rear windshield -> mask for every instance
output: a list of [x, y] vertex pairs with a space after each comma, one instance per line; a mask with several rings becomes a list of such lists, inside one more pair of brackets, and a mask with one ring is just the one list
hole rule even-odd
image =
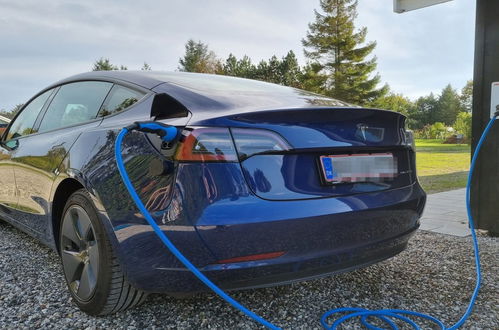
[[217, 75], [209, 74], [202, 75], [198, 74], [180, 73], [155, 73], [151, 75], [158, 79], [192, 89], [209, 92], [228, 92], [242, 92], [289, 93], [291, 89], [288, 87], [248, 79]]

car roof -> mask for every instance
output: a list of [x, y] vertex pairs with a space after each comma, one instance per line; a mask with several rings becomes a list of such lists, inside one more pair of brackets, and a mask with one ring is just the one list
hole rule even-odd
[[122, 81], [138, 85], [147, 89], [151, 89], [160, 84], [166, 81], [157, 78], [150, 74], [148, 74], [144, 71], [120, 70], [110, 70], [108, 71], [93, 71], [74, 75], [59, 81], [52, 85], [58, 85], [66, 83], [75, 81], [88, 80], [105, 80]]
[[254, 80], [221, 75], [183, 72], [148, 71], [118, 70], [111, 71], [95, 71], [79, 74], [60, 81], [50, 87], [75, 81], [88, 80], [109, 80], [134, 84], [158, 92], [166, 93], [181, 103], [195, 115], [201, 112], [221, 115], [223, 111], [226, 114], [262, 110], [269, 110], [299, 108], [334, 107], [356, 107], [351, 104], [306, 91], [290, 87]]

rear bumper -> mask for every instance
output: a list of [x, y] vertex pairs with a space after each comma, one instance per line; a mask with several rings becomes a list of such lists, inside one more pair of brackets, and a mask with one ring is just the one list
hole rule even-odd
[[[174, 214], [177, 220], [161, 226], [165, 233], [186, 257], [218, 285], [226, 289], [239, 289], [270, 286], [324, 276], [360, 268], [394, 256], [405, 248], [409, 239], [419, 226], [419, 221], [427, 196], [417, 183], [410, 186], [387, 191], [334, 198], [279, 202], [263, 200], [251, 194], [241, 195], [235, 200], [222, 198], [208, 202], [201, 199], [188, 198], [188, 189], [182, 190], [182, 198], [174, 199], [172, 205], [178, 213]], [[125, 228], [131, 235], [118, 236], [122, 253], [121, 261], [129, 281], [137, 287], [149, 292], [187, 293], [206, 290], [203, 284], [198, 280], [166, 249], [148, 226], [136, 225]], [[277, 251], [285, 251], [283, 255], [274, 259], [235, 263], [219, 264], [218, 260]]]
[[[335, 251], [331, 254], [321, 256], [308, 259], [287, 261], [280, 263], [270, 264], [264, 263], [260, 266], [258, 262], [241, 263], [228, 265], [216, 265], [218, 269], [210, 265], [199, 269], [211, 280], [225, 290], [235, 290], [257, 288], [288, 284], [295, 282], [319, 278], [350, 271], [368, 266], [392, 257], [403, 251], [406, 247], [409, 239], [419, 226], [397, 237], [380, 242], [342, 251]], [[198, 280], [185, 268], [175, 273], [173, 283], [152, 289], [156, 292], [166, 292], [175, 293], [207, 291], [207, 287]], [[163, 282], [165, 278], [171, 278], [172, 274], [169, 270], [157, 269], [158, 282]]]

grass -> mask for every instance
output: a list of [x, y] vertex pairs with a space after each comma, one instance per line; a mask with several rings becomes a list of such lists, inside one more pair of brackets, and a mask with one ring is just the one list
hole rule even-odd
[[441, 140], [416, 140], [417, 160], [417, 171], [419, 178], [421, 184], [427, 193], [432, 193], [462, 188], [466, 187], [466, 181], [470, 163], [470, 145], [460, 144], [443, 144]]

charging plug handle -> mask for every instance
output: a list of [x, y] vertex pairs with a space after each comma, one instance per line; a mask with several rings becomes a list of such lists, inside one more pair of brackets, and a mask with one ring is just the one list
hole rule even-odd
[[176, 127], [169, 125], [157, 122], [140, 122], [136, 121], [131, 125], [124, 127], [129, 131], [137, 130], [142, 132], [153, 133], [157, 135], [165, 142], [170, 142], [174, 140], [178, 135], [178, 131]]

